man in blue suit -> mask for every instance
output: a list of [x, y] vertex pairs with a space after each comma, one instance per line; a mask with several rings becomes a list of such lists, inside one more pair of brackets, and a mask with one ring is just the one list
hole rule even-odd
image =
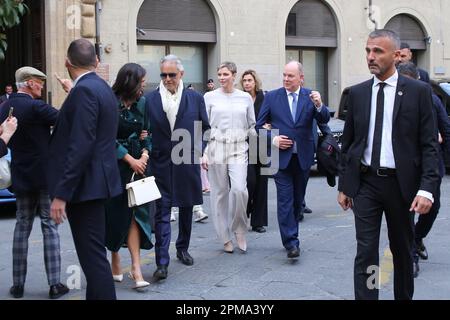
[[193, 206], [203, 203], [200, 169], [198, 162], [203, 150], [202, 137], [204, 132], [210, 128], [203, 97], [193, 90], [185, 90], [183, 86], [182, 77], [185, 71], [181, 62], [175, 55], [168, 55], [162, 59], [160, 64], [161, 78], [159, 89], [146, 95], [146, 100], [152, 132], [152, 140], [153, 144], [150, 165], [163, 198], [156, 201], [155, 226], [155, 234], [156, 238], [155, 249], [157, 268], [153, 276], [158, 280], [167, 278], [169, 260], [169, 248], [171, 236], [170, 217], [171, 207], [179, 207], [179, 234], [176, 242], [177, 257], [184, 265], [191, 265], [195, 262], [188, 252], [191, 233]]
[[66, 67], [74, 84], [60, 111], [50, 142], [50, 146], [48, 166], [49, 192], [52, 199], [51, 216], [57, 224], [63, 222], [67, 213], [79, 261], [87, 280], [86, 299], [112, 300], [116, 298], [112, 273], [107, 258], [105, 246], [105, 223], [104, 200], [122, 193], [116, 158], [116, 138], [118, 123], [117, 100], [109, 85], [94, 72], [98, 63], [93, 45], [87, 39], [79, 39], [72, 42], [68, 48]]
[[283, 246], [287, 249], [287, 258], [297, 258], [300, 254], [298, 234], [298, 220], [305, 194], [309, 171], [314, 161], [314, 138], [312, 132], [313, 120], [316, 119], [318, 124], [327, 123], [331, 117], [327, 107], [323, 105], [320, 93], [316, 91], [312, 91], [301, 86], [304, 80], [303, 65], [296, 61], [292, 61], [285, 66], [283, 76], [283, 83], [284, 87], [270, 92], [266, 95], [257, 120], [256, 129], [262, 129], [265, 123], [271, 123], [273, 130], [279, 130], [279, 135], [275, 137], [272, 131], [269, 135], [272, 143], [279, 148], [279, 172], [274, 176], [277, 189], [277, 206], [278, 220]]

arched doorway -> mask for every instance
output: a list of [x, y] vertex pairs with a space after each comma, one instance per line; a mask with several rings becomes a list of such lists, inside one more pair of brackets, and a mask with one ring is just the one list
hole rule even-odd
[[429, 39], [425, 31], [422, 27], [417, 19], [409, 15], [405, 14], [399, 14], [390, 19], [384, 28], [394, 31], [399, 35], [402, 42], [408, 43], [413, 53], [413, 61], [415, 64], [420, 66], [426, 64], [424, 60], [427, 49], [427, 43]]
[[301, 0], [294, 5], [289, 14], [286, 25], [286, 62], [293, 60], [297, 60], [303, 63], [305, 76], [305, 86], [312, 89], [317, 90], [322, 94], [325, 103], [328, 103], [328, 62], [330, 57], [336, 50], [338, 46], [338, 34], [335, 19], [333, 13], [327, 4], [320, 0]]
[[216, 43], [216, 27], [214, 15], [206, 0], [192, 0], [188, 1], [176, 0], [145, 0], [140, 8], [137, 19], [137, 62], [145, 67], [150, 78], [148, 89], [154, 89], [159, 83], [159, 61], [164, 55], [175, 54], [181, 59], [185, 68], [184, 83], [193, 85], [196, 90], [204, 92], [206, 83], [208, 54], [210, 46]]

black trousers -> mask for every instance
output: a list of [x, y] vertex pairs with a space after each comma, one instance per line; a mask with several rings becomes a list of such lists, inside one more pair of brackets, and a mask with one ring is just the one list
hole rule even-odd
[[436, 190], [434, 194], [434, 202], [429, 214], [419, 215], [417, 222], [415, 226], [415, 238], [416, 242], [420, 242], [424, 238], [426, 237], [431, 229], [440, 209], [440, 189], [442, 178], [439, 178], [439, 181]]
[[379, 242], [380, 230], [383, 211], [386, 217], [390, 249], [393, 255], [394, 273], [394, 296], [396, 300], [407, 300], [412, 299], [414, 290], [413, 267], [412, 251], [414, 239], [414, 214], [409, 212], [410, 204], [403, 199], [396, 176], [380, 177], [373, 172], [361, 173], [361, 184], [360, 189], [354, 200], [354, 208], [357, 248], [357, 252], [354, 265], [354, 281], [355, 299], [376, 300], [379, 296], [379, 287], [373, 285], [375, 280], [378, 280], [379, 273], [373, 270], [379, 271]]
[[72, 204], [70, 202], [66, 208], [74, 242], [80, 264], [86, 278], [87, 283], [86, 292], [86, 300], [115, 300], [116, 296], [114, 282], [112, 276], [112, 272], [107, 258], [107, 254], [105, 246], [105, 221], [104, 200], [96, 200]]
[[247, 169], [247, 186], [249, 198], [248, 197], [247, 212], [247, 216], [250, 216], [250, 223], [252, 227], [268, 226], [268, 177], [267, 175], [261, 175], [261, 168], [262, 168], [260, 164], [248, 164]]

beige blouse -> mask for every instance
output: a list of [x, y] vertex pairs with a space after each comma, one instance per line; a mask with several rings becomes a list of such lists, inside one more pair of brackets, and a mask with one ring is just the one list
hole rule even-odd
[[208, 116], [211, 128], [210, 140], [216, 140], [221, 142], [230, 143], [241, 142], [246, 140], [248, 136], [256, 136], [255, 125], [256, 122], [252, 98], [249, 94], [240, 90], [236, 89], [231, 93], [226, 93], [220, 88], [213, 91], [206, 93], [204, 97]]

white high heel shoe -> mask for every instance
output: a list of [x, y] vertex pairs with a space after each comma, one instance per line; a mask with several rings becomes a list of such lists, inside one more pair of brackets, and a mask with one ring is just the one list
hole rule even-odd
[[123, 280], [123, 274], [115, 275], [113, 273], [113, 280], [116, 282], [122, 282]]
[[238, 247], [240, 249], [241, 253], [246, 253], [247, 249], [247, 246], [245, 234], [241, 233], [237, 233], [235, 234]]
[[140, 280], [136, 281], [131, 271], [129, 273], [129, 278], [135, 281], [135, 286], [132, 288], [135, 289], [146, 287], [150, 285], [150, 283], [146, 281], [142, 280]]

